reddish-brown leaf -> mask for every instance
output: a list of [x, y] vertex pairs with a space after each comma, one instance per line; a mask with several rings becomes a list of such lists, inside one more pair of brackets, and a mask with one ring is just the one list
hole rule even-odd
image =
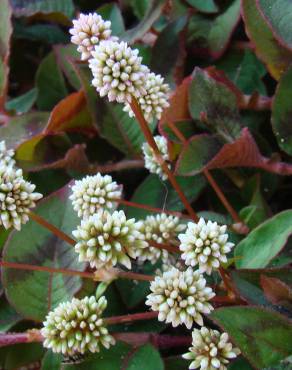
[[207, 164], [205, 168], [210, 169], [234, 167], [254, 167], [264, 169], [264, 170], [282, 175], [292, 175], [292, 165], [287, 163], [277, 161], [264, 157], [260, 152], [255, 141], [247, 128], [244, 128], [239, 138], [232, 143], [225, 144], [213, 159]]
[[269, 277], [264, 275], [261, 275], [260, 280], [261, 285], [264, 291], [265, 295], [269, 301], [276, 305], [288, 303], [292, 304], [292, 290], [289, 286], [279, 279], [273, 277]]
[[44, 131], [45, 135], [46, 134], [61, 132], [72, 132], [72, 131], [85, 133], [90, 134], [96, 134], [96, 129], [92, 123], [92, 119], [88, 108], [85, 94], [83, 90], [71, 94], [62, 100], [56, 105], [51, 114], [47, 125]]

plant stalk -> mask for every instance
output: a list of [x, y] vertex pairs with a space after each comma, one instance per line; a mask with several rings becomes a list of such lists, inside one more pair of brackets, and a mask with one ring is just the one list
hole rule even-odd
[[188, 212], [192, 219], [197, 222], [199, 218], [188, 201], [186, 197], [173, 174], [169, 169], [167, 164], [162, 157], [160, 152], [150, 130], [148, 124], [145, 119], [138, 102], [137, 102], [136, 98], [132, 97], [132, 101], [129, 103], [133, 112], [134, 112], [136, 118], [140, 125], [142, 131], [149, 145], [152, 149], [157, 160], [168, 177], [169, 180], [173, 187], [176, 191], [180, 198], [185, 208]]
[[63, 240], [69, 244], [73, 246], [75, 246], [76, 243], [74, 239], [73, 239], [56, 227], [47, 221], [42, 217], [35, 213], [31, 211], [29, 211], [29, 217], [42, 226], [50, 231], [59, 238]]

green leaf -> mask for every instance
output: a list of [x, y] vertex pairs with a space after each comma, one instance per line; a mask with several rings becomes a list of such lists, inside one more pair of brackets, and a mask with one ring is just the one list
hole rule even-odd
[[0, 107], [4, 105], [6, 97], [6, 93], [8, 81], [8, 76], [9, 70], [8, 59], [10, 51], [10, 38], [12, 33], [11, 14], [11, 9], [10, 5], [9, 0], [1, 0], [0, 3]]
[[[176, 192], [168, 182], [162, 182], [158, 176], [150, 174], [138, 187], [130, 201], [134, 202], [168, 210], [180, 211], [184, 209], [184, 207], [179, 198]], [[205, 179], [201, 174], [194, 177], [177, 177], [177, 180], [187, 198], [190, 202], [194, 201], [199, 195], [207, 183]], [[136, 219], [143, 218], [151, 212], [141, 209], [130, 207], [126, 207], [127, 217], [135, 217]]]
[[292, 232], [292, 210], [284, 211], [278, 214], [261, 224], [237, 245], [234, 252], [236, 256], [241, 258], [236, 261], [237, 268], [262, 268], [267, 266], [270, 262], [281, 250], [285, 245], [289, 236]]
[[196, 135], [191, 138], [184, 147], [179, 157], [176, 168], [176, 173], [179, 175], [194, 175], [200, 172], [209, 161], [217, 154], [221, 147], [219, 141], [213, 136], [205, 134], [200, 135]]
[[288, 50], [280, 45], [280, 43], [276, 39], [268, 25], [257, 7], [255, 0], [246, 0], [242, 2], [242, 12], [247, 34], [248, 36], [255, 45], [255, 53], [266, 65], [269, 71], [274, 78], [278, 80], [283, 72], [285, 71], [292, 61], [292, 53]]
[[278, 84], [275, 96], [274, 97], [272, 111], [272, 122], [273, 130], [279, 145], [282, 150], [291, 155], [292, 155], [292, 123], [291, 119], [292, 109], [291, 105], [292, 93], [291, 89], [292, 77], [292, 66], [290, 66], [286, 72], [282, 76]]
[[18, 17], [29, 16], [39, 13], [49, 14], [52, 13], [60, 13], [69, 18], [73, 18], [74, 9], [73, 0], [11, 0], [14, 15]]
[[[123, 111], [123, 106], [119, 104], [108, 103], [107, 101], [99, 99], [100, 107], [100, 121], [98, 122], [101, 136], [114, 146], [129, 157], [134, 157], [141, 152], [141, 146], [146, 141], [138, 123], [135, 119], [130, 117], [128, 113]], [[152, 132], [155, 126], [151, 125], [151, 130]]]
[[142, 19], [145, 15], [148, 8], [149, 2], [149, 0], [130, 0], [129, 2], [132, 8], [133, 8], [134, 14], [135, 14], [137, 18]]
[[33, 88], [24, 94], [13, 99], [6, 103], [5, 108], [8, 110], [14, 110], [18, 113], [27, 113], [32, 107], [36, 101], [37, 95], [38, 93], [36, 88]]
[[43, 60], [39, 66], [36, 75], [36, 86], [38, 90], [37, 105], [40, 110], [50, 110], [62, 99], [67, 95], [67, 90], [65, 84], [64, 78], [58, 65], [55, 57], [53, 53], [49, 53]]
[[25, 25], [21, 22], [14, 22], [14, 30], [13, 37], [19, 39], [26, 39], [34, 41], [38, 41], [50, 44], [58, 44], [64, 43], [62, 44], [68, 43], [70, 39], [69, 35], [64, 32], [58, 25], [39, 24], [29, 25]]
[[228, 370], [253, 370], [253, 369], [249, 363], [243, 358], [240, 357], [234, 361], [228, 366]]
[[[132, 308], [136, 306], [140, 303], [145, 300], [146, 296], [149, 292], [149, 281], [133, 281], [129, 279], [118, 279], [115, 283], [121, 297], [123, 301], [128, 308]], [[149, 275], [154, 275], [158, 267], [157, 264], [153, 265], [150, 263], [145, 263], [142, 268], [138, 272], [143, 273]]]
[[10, 346], [7, 351], [4, 363], [5, 363], [4, 368], [6, 370], [13, 370], [18, 369], [24, 366], [30, 365], [33, 363], [40, 361], [45, 351], [41, 343], [22, 343], [12, 346]]
[[187, 0], [187, 1], [190, 5], [194, 7], [198, 10], [205, 13], [216, 13], [219, 9], [217, 5], [215, 4], [214, 0]]
[[161, 357], [158, 351], [150, 344], [146, 344], [137, 349], [134, 353], [130, 358], [126, 370], [147, 370], [151, 369], [160, 370], [164, 370], [164, 365]]
[[266, 68], [251, 50], [244, 50], [243, 53], [238, 51], [230, 50], [219, 61], [216, 66], [219, 70], [223, 70], [226, 74], [239, 89], [246, 94], [251, 94], [256, 91], [263, 95], [267, 95], [267, 91], [262, 79], [266, 73]]
[[[56, 307], [59, 303], [70, 299], [81, 288], [81, 281], [79, 277], [73, 276], [67, 276], [60, 274], [51, 274], [44, 272], [7, 269], [3, 268], [3, 284], [8, 299], [14, 308], [26, 318], [38, 321], [42, 321], [50, 309]], [[76, 254], [73, 247], [69, 245], [35, 222], [31, 221], [23, 226], [20, 232], [12, 233], [5, 246], [3, 254], [3, 260], [5, 261], [58, 268], [81, 270], [83, 269], [83, 264], [78, 263]], [[78, 219], [68, 198], [70, 191], [68, 186], [41, 201], [35, 212], [69, 235], [78, 223]]]
[[193, 75], [193, 79], [190, 86], [189, 93], [189, 108], [193, 119], [202, 121], [205, 127], [207, 126], [208, 128], [219, 135], [221, 139], [229, 143], [239, 136], [241, 128], [236, 96], [232, 90], [226, 85], [216, 80], [205, 71], [199, 68], [195, 68]]
[[[56, 57], [56, 61], [69, 82], [75, 90], [80, 90], [82, 84], [81, 83], [80, 78], [78, 75], [79, 68], [78, 70], [79, 65], [74, 64], [80, 60], [80, 54], [77, 50], [76, 46], [72, 44], [68, 44], [66, 45], [55, 45], [53, 49]], [[85, 67], [89, 68], [86, 65]]]
[[76, 365], [63, 365], [62, 369], [65, 370], [73, 369], [80, 370], [95, 370], [99, 369], [104, 370], [112, 370], [123, 369], [123, 364], [127, 355], [130, 350], [130, 346], [122, 342], [118, 342], [115, 346], [113, 346], [109, 349], [102, 348], [100, 352], [96, 354], [90, 355], [86, 358], [84, 362]]
[[42, 358], [42, 363], [41, 370], [61, 370], [62, 363], [63, 357], [61, 354], [56, 354], [49, 350], [50, 351], [47, 351], [43, 359]]
[[5, 332], [7, 331], [16, 324], [22, 319], [21, 317], [6, 300], [3, 296], [0, 301], [0, 332]]
[[[224, 52], [230, 40], [233, 31], [240, 17], [240, 0], [234, 0], [229, 2], [229, 6], [226, 7], [221, 14], [217, 15], [213, 19], [201, 14], [196, 14], [190, 17], [188, 36], [187, 38], [188, 44], [202, 53], [202, 50], [214, 58], [219, 58]], [[203, 0], [204, 4], [207, 2]]]
[[249, 205], [241, 209], [240, 214], [241, 219], [245, 222], [250, 229], [253, 229], [268, 218], [270, 213], [268, 206], [262, 194], [260, 183], [260, 177], [256, 175], [247, 182], [242, 190], [243, 198], [249, 198], [248, 201]]
[[111, 26], [113, 36], [114, 35], [119, 36], [125, 32], [125, 27], [123, 18], [121, 12], [120, 8], [114, 3], [109, 3], [111, 4], [106, 4], [98, 8], [97, 13], [101, 15], [103, 19], [111, 21]]
[[264, 16], [270, 27], [274, 35], [281, 44], [286, 47], [292, 49], [292, 37], [291, 33], [292, 13], [292, 6], [291, 1], [287, 0], [258, 0], [257, 5]]
[[137, 40], [141, 39], [146, 32], [150, 29], [154, 22], [158, 19], [161, 14], [163, 7], [165, 4], [165, 0], [149, 0], [148, 3], [148, 7], [147, 11], [145, 15], [139, 24], [133, 28], [129, 30], [123, 35], [122, 39], [130, 43], [134, 43], [136, 39]]
[[211, 313], [209, 317], [217, 323], [229, 334], [236, 345], [240, 348], [244, 357], [248, 359], [252, 365], [259, 369], [276, 364], [281, 360], [291, 354], [292, 332], [292, 324], [283, 316], [272, 312], [268, 310], [254, 307], [241, 307], [233, 307], [217, 309]]
[[187, 17], [183, 16], [175, 20], [168, 24], [160, 34], [157, 39], [154, 45], [153, 50], [151, 62], [151, 70], [171, 80], [172, 80], [172, 73], [180, 57], [178, 52], [180, 45], [180, 34], [184, 28], [187, 21]]
[[184, 359], [180, 356], [181, 357], [173, 357], [167, 358], [164, 360], [165, 364], [165, 370], [188, 370], [190, 362]]

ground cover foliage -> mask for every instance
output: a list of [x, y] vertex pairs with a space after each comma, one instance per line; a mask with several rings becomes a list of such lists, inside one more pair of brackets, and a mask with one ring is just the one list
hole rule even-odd
[[[0, 142], [14, 150], [15, 166], [23, 170], [24, 179], [36, 185], [36, 190], [43, 195], [30, 219], [18, 232], [0, 224], [1, 281], [0, 281], [0, 369], [182, 370], [189, 369], [190, 361], [182, 358], [192, 344], [191, 331], [185, 326], [157, 320], [151, 309], [149, 280], [162, 274], [165, 255], [176, 257], [170, 261], [179, 270], [186, 259], [178, 253], [183, 238], [152, 238], [152, 247], [160, 251], [150, 257], [131, 258], [131, 264], [117, 254], [118, 265], [108, 271], [79, 259], [71, 231], [78, 229], [80, 219], [72, 205], [72, 188], [76, 181], [98, 173], [111, 175], [122, 195], [113, 206], [124, 212], [127, 219], [144, 220], [151, 215], [156, 217], [168, 213], [177, 217], [186, 228], [188, 222], [197, 223], [200, 217], [225, 226], [229, 242], [234, 244], [227, 251], [227, 261], [220, 260], [220, 269], [215, 262], [208, 274], [204, 274], [205, 283], [215, 292], [211, 300], [213, 311], [203, 312], [204, 325], [209, 329], [227, 333], [234, 347], [239, 349], [236, 358], [226, 362], [228, 370], [274, 370], [292, 369], [292, 254], [290, 236], [292, 232], [291, 187], [292, 155], [292, 3], [289, 0], [120, 0], [115, 2], [101, 0], [0, 0]], [[71, 42], [72, 20], [80, 15], [96, 12], [105, 20], [111, 21], [112, 35], [139, 51], [144, 63], [153, 73], [161, 75], [170, 88], [168, 104], [158, 119], [150, 120], [147, 137], [134, 103], [126, 112], [122, 104], [100, 97], [92, 83], [93, 76], [86, 60], [81, 61], [77, 46]], [[86, 353], [80, 357], [63, 356], [43, 346], [40, 332], [47, 315], [63, 302], [72, 301], [73, 297], [105, 296], [107, 301], [106, 309], [101, 302], [104, 320], [117, 343], [96, 353]], [[158, 159], [150, 174], [143, 148], [151, 135], [165, 137], [166, 158], [171, 177]], [[200, 369], [226, 369], [216, 362]], [[191, 328], [200, 329], [198, 317], [191, 323]], [[76, 232], [73, 237], [80, 241], [83, 238]], [[0, 146], [0, 186], [2, 175]], [[132, 106], [134, 113], [131, 118], [128, 113]], [[0, 212], [4, 212], [0, 197]], [[188, 263], [195, 270], [199, 266]]]

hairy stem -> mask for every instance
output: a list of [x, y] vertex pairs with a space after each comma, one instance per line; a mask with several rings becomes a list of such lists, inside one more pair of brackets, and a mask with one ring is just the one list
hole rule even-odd
[[92, 273], [73, 270], [67, 269], [56, 268], [44, 266], [25, 264], [19, 263], [15, 263], [3, 261], [0, 261], [0, 266], [7, 268], [22, 270], [38, 271], [50, 273], [56, 273], [71, 276], [77, 276], [88, 279], [94, 279], [95, 275]]
[[143, 209], [152, 212], [159, 213], [163, 213], [174, 216], [180, 218], [184, 218], [188, 219], [190, 218], [189, 216], [176, 211], [169, 211], [164, 209], [148, 206], [150, 205], [146, 205], [133, 202], [121, 199], [112, 199], [113, 202], [117, 202], [117, 203], [125, 205], [130, 207]]
[[[230, 214], [235, 222], [242, 224], [242, 222], [239, 216], [227, 199], [219, 186], [209, 171], [209, 170], [205, 169], [204, 168], [203, 173], [207, 180], [226, 209]], [[187, 144], [187, 141], [183, 134], [181, 133], [173, 123], [174, 122], [168, 122], [168, 125], [170, 128], [181, 142], [185, 145]], [[244, 224], [242, 228], [244, 232], [248, 232], [247, 228]]]
[[144, 162], [141, 158], [136, 160], [123, 160], [119, 162], [106, 164], [102, 165], [91, 165], [89, 171], [92, 175], [98, 172], [103, 173], [115, 172], [117, 171], [133, 169], [138, 168], [144, 168]]
[[[69, 276], [79, 276], [79, 277], [93, 280], [97, 280], [98, 275], [96, 273], [88, 272], [84, 272], [75, 270], [67, 269], [56, 268], [44, 266], [16, 263], [8, 262], [4, 261], [0, 261], [0, 266], [7, 268], [22, 270], [37, 271], [51, 273], [56, 273]], [[113, 271], [113, 278], [119, 278], [132, 280], [147, 281], [152, 281], [154, 276], [141, 274], [139, 273], [135, 273], [124, 271]]]
[[133, 314], [117, 316], [109, 317], [104, 319], [105, 323], [109, 325], [124, 323], [132, 322], [136, 321], [147, 320], [157, 318], [158, 314], [159, 313], [155, 312], [150, 311], [150, 312], [137, 313]]
[[157, 160], [161, 166], [166, 175], [167, 175], [168, 179], [179, 196], [185, 208], [188, 212], [191, 217], [194, 221], [198, 221], [198, 217], [197, 215], [188, 201], [186, 197], [173, 174], [169, 169], [167, 164], [162, 157], [160, 152], [150, 130], [139, 105], [136, 99], [133, 97], [131, 103], [130, 101], [131, 108], [134, 113], [137, 120], [138, 121], [146, 139], [149, 145], [152, 149]]
[[76, 244], [75, 240], [70, 237], [59, 229], [34, 212], [30, 211], [29, 213], [29, 217], [42, 226], [50, 231], [59, 238], [63, 240], [69, 244], [74, 246]]

